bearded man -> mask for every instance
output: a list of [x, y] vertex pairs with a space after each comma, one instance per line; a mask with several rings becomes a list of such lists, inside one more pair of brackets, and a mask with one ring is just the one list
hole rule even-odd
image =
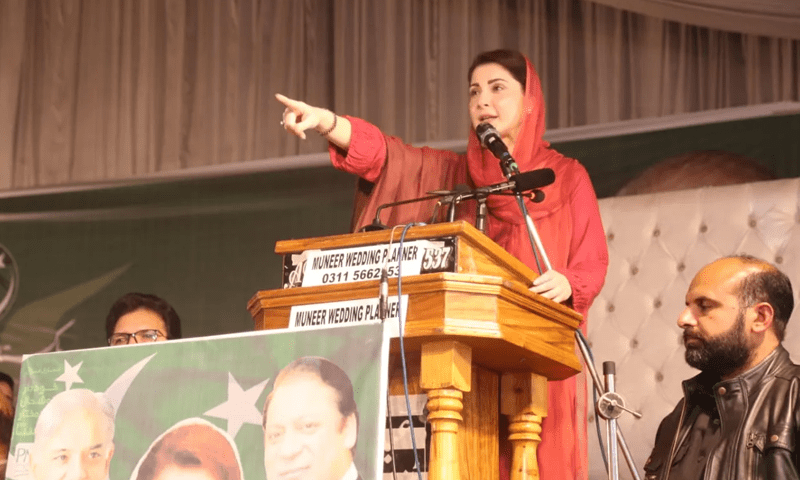
[[790, 279], [773, 265], [751, 256], [742, 255], [722, 258], [702, 268], [693, 280], [686, 296], [686, 307], [677, 320], [683, 330], [686, 362], [702, 372], [683, 383], [684, 397], [662, 422], [658, 430], [653, 451], [645, 466], [645, 478], [649, 480], [744, 479], [798, 479], [798, 455], [795, 444], [800, 437], [800, 367], [791, 362], [788, 353], [781, 344], [794, 303]]

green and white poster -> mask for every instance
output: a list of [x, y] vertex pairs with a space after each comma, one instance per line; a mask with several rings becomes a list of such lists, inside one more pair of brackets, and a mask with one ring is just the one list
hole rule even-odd
[[237, 480], [249, 479], [382, 478], [383, 464], [388, 344], [382, 323], [371, 323], [342, 327], [257, 332], [125, 346], [28, 355], [22, 363], [19, 393], [7, 478], [14, 480], [44, 480], [83, 478], [95, 480], [200, 479]]

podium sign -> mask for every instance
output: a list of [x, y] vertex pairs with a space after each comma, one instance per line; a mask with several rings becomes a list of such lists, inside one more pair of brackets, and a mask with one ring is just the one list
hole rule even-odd
[[283, 285], [287, 288], [304, 287], [372, 280], [380, 278], [382, 268], [386, 269], [389, 278], [396, 278], [402, 272], [404, 277], [428, 273], [449, 272], [456, 272], [456, 259], [457, 237], [452, 236], [440, 238], [406, 241], [400, 250], [400, 243], [355, 246], [351, 247], [323, 249], [310, 249], [297, 253], [288, 253], [283, 256]]

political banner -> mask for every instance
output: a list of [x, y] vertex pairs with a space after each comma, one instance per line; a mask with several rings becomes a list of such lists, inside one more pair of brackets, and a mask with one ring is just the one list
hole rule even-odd
[[22, 362], [18, 401], [7, 474], [11, 480], [52, 480], [75, 475], [93, 480], [139, 480], [183, 478], [231, 480], [260, 479], [329, 478], [330, 472], [341, 472], [336, 478], [383, 479], [388, 350], [388, 341], [383, 324], [372, 322], [357, 325], [296, 330], [277, 330], [125, 346], [28, 355]]

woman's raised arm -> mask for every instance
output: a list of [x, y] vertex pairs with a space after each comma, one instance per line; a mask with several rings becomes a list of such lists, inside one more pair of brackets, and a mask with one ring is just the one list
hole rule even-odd
[[303, 139], [306, 139], [305, 131], [311, 129], [315, 130], [330, 142], [344, 150], [348, 150], [350, 145], [352, 130], [351, 123], [345, 118], [337, 115], [329, 110], [309, 105], [301, 101], [291, 99], [281, 94], [275, 94], [276, 99], [286, 106], [281, 121], [284, 129]]

